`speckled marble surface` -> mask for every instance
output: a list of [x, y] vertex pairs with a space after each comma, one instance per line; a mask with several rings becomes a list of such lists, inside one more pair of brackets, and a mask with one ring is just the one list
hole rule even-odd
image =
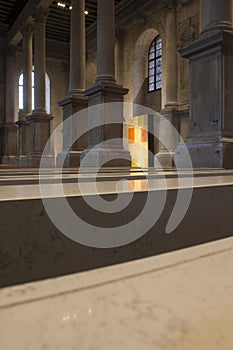
[[1, 349], [8, 350], [22, 349], [27, 350], [77, 350], [142, 349], [153, 350], [233, 350], [233, 283], [232, 274], [233, 252], [233, 237], [223, 240], [151, 258], [61, 278], [48, 280], [0, 290], [0, 329]]

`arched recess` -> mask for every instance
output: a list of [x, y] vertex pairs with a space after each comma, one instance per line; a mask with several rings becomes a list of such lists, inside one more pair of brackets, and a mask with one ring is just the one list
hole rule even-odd
[[[148, 76], [149, 50], [153, 41], [161, 34], [154, 28], [149, 28], [141, 34], [136, 42], [134, 51], [133, 68], [133, 99], [134, 103], [145, 106], [149, 107], [156, 111], [160, 111], [161, 107], [161, 90], [149, 92], [148, 85]], [[159, 149], [159, 144], [157, 139], [154, 136], [153, 138], [154, 130], [158, 128], [157, 122], [153, 121], [155, 120], [149, 116], [147, 116], [144, 122], [143, 128], [148, 130], [147, 141], [147, 146], [149, 151], [154, 154], [158, 153]], [[150, 159], [150, 157], [144, 155], [145, 159], [145, 167], [150, 166], [154, 166], [154, 159]], [[159, 100], [159, 103], [156, 103], [156, 100]], [[137, 121], [134, 117], [134, 123]], [[140, 144], [140, 140], [136, 142]], [[140, 126], [142, 123], [140, 120]], [[141, 127], [138, 125], [139, 129]]]
[[[144, 105], [148, 105], [146, 98], [148, 94], [148, 52], [152, 42], [160, 33], [154, 28], [149, 28], [142, 33], [139, 37], [135, 45], [134, 54], [133, 80], [134, 86], [133, 90], [133, 95], [134, 103]], [[147, 106], [153, 108], [153, 105]]]

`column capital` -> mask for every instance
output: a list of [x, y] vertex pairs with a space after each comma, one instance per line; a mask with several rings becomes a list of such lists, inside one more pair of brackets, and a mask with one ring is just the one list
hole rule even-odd
[[168, 11], [171, 12], [175, 12], [177, 8], [178, 4], [178, 0], [168, 0]]
[[27, 22], [23, 23], [20, 30], [23, 36], [23, 37], [27, 37], [28, 38], [33, 34], [34, 30], [34, 24], [31, 20], [30, 22]]
[[35, 7], [33, 12], [33, 16], [35, 20], [36, 23], [41, 22], [41, 23], [45, 23], [48, 15], [49, 13], [49, 9], [44, 7]]

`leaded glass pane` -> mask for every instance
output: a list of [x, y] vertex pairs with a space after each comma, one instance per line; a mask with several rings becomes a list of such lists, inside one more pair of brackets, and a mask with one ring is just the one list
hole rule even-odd
[[156, 83], [156, 89], [161, 89], [162, 87], [162, 82], [160, 81]]
[[162, 55], [162, 50], [161, 49], [157, 51], [156, 52], [156, 57], [161, 57]]
[[149, 76], [154, 76], [154, 72], [155, 73], [154, 69], [150, 69], [149, 72]]
[[155, 58], [155, 53], [154, 52], [149, 55], [149, 60], [151, 60]]
[[150, 49], [150, 53], [156, 52], [155, 51], [155, 46], [152, 46]]
[[161, 66], [162, 64], [162, 58], [160, 58], [156, 60], [156, 66]]
[[23, 86], [23, 74], [21, 74], [19, 80], [19, 85]]
[[149, 77], [149, 83], [154, 83], [155, 77], [153, 76], [151, 77]]
[[154, 91], [154, 82], [153, 84], [149, 84], [149, 89], [150, 93], [152, 91]]
[[32, 73], [32, 87], [34, 87], [34, 70]]
[[23, 86], [19, 86], [19, 109], [23, 109]]
[[151, 61], [150, 63], [149, 61], [149, 67], [150, 69], [155, 67], [155, 61]]

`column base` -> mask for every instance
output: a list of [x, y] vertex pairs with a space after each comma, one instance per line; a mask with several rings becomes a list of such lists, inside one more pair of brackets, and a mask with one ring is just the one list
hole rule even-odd
[[69, 151], [68, 153], [64, 151], [62, 151], [57, 157], [56, 163], [58, 167], [69, 168], [75, 168], [80, 166], [80, 161], [81, 155], [83, 151]]
[[25, 161], [25, 166], [34, 167], [39, 167], [42, 155], [44, 160], [43, 162], [43, 166], [50, 167], [54, 167], [55, 163], [54, 161], [54, 157], [51, 152], [50, 145], [47, 145], [48, 149], [47, 148], [45, 156], [43, 154], [46, 144], [50, 137], [50, 124], [53, 117], [44, 113], [35, 113], [25, 119], [29, 122], [29, 130], [30, 144], [29, 149], [30, 147], [29, 154], [25, 155], [25, 160], [23, 159], [21, 160]]
[[[160, 166], [164, 169], [169, 169], [174, 168], [174, 156], [175, 152], [171, 152], [167, 151], [163, 150], [165, 151], [160, 151], [159, 153], [155, 155], [155, 159], [159, 162]], [[156, 161], [155, 163], [155, 168], [156, 166]]]
[[22, 156], [24, 156], [29, 153], [29, 122], [24, 118], [25, 119], [21, 119], [15, 123], [18, 127], [18, 150], [19, 158]]
[[2, 128], [2, 140], [3, 138], [2, 145], [2, 155], [1, 160], [2, 164], [9, 165], [14, 165], [15, 161], [15, 157], [17, 156], [17, 126], [13, 123], [8, 123], [4, 124]]
[[192, 162], [194, 168], [218, 168], [233, 169], [233, 139], [223, 139], [219, 141], [208, 141], [204, 142], [202, 141], [198, 142], [197, 140], [188, 141], [185, 145], [179, 144], [176, 150], [175, 154], [175, 158], [177, 163], [181, 168], [184, 167], [185, 162], [185, 158], [184, 147], [186, 146], [189, 152]]
[[[128, 92], [128, 90], [117, 84], [113, 80], [105, 81], [96, 79], [96, 84], [85, 92], [85, 95], [89, 97], [89, 107], [92, 107], [88, 115], [89, 127], [89, 147], [81, 154], [81, 166], [92, 167], [131, 167], [131, 157], [130, 152], [124, 149], [123, 144], [123, 101], [124, 97]], [[114, 108], [109, 107], [109, 103], [115, 103]], [[100, 121], [98, 127], [96, 127], [96, 121]], [[94, 146], [94, 150], [90, 150], [93, 148]]]
[[[76, 131], [79, 126], [79, 122], [85, 123], [87, 128], [88, 120], [79, 120], [72, 126], [72, 130], [63, 130], [63, 150], [57, 157], [57, 165], [60, 167], [63, 163], [63, 167], [78, 167], [80, 164], [80, 156], [83, 150], [87, 148], [88, 144], [88, 135], [86, 134], [82, 135], [73, 145], [68, 144], [70, 139], [75, 139]], [[63, 107], [63, 121], [64, 121], [71, 116], [88, 107], [88, 98], [81, 93], [77, 94], [75, 94], [75, 91], [63, 101], [59, 102], [59, 106]], [[66, 149], [71, 149], [66, 156]], [[65, 155], [67, 159], [63, 162]], [[71, 132], [73, 133], [74, 137], [72, 137]]]
[[[157, 153], [155, 157], [160, 164], [163, 169], [169, 169], [174, 167], [174, 157], [175, 149], [179, 141], [178, 134], [174, 130], [178, 130], [177, 109], [174, 108], [174, 104], [170, 105], [172, 106], [167, 105], [165, 109], [161, 111], [163, 117], [159, 123], [159, 140], [160, 146], [159, 153]], [[166, 145], [162, 144], [166, 141]]]
[[17, 166], [16, 161], [15, 163], [16, 157], [17, 156], [8, 156], [6, 155], [2, 157], [2, 164], [5, 165], [13, 166]]
[[[207, 36], [203, 35], [197, 40], [180, 50], [182, 56], [190, 59], [190, 105], [189, 134], [186, 145], [190, 153], [194, 168], [206, 167], [209, 168], [225, 168], [229, 169], [233, 168], [233, 127], [232, 120], [233, 110], [232, 99], [233, 87], [232, 83], [233, 79], [233, 35], [232, 26], [230, 31], [216, 27], [216, 29], [222, 29], [217, 32], [214, 29], [214, 24], [211, 28]], [[183, 145], [179, 145], [176, 152], [176, 156], [178, 160], [182, 165], [182, 155]]]
[[[40, 154], [31, 154], [33, 155], [28, 155], [23, 158], [22, 156], [21, 161], [21, 166], [36, 168], [39, 168], [41, 165], [41, 161], [42, 155]], [[43, 160], [42, 167], [54, 168], [55, 166], [55, 159], [53, 155], [45, 155], [44, 157], [43, 155]]]
[[81, 166], [84, 167], [120, 167], [131, 168], [131, 161], [132, 163], [130, 152], [124, 149], [106, 148], [97, 148], [93, 150], [88, 149], [82, 153], [81, 158]]
[[28, 166], [26, 161], [26, 157], [28, 156], [24, 155], [19, 155], [17, 156], [16, 156], [14, 161], [14, 165], [18, 167], [26, 167]]

